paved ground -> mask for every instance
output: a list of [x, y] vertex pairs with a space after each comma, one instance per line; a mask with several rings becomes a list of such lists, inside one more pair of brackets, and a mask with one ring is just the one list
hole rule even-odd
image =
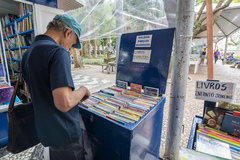
[[[187, 146], [188, 139], [191, 128], [192, 120], [195, 115], [202, 115], [203, 107], [203, 101], [194, 99], [195, 81], [198, 80], [207, 80], [207, 65], [200, 65], [197, 74], [193, 74], [193, 70], [194, 70], [193, 66], [190, 66], [189, 73], [189, 79], [187, 85], [187, 96], [184, 111], [183, 126], [184, 124], [184, 131], [181, 136], [181, 146]], [[75, 83], [76, 87], [83, 85], [87, 86], [91, 92], [97, 91], [101, 88], [114, 84], [116, 75], [113, 73], [108, 74], [101, 71], [101, 66], [87, 66], [83, 69], [72, 69], [73, 78]], [[214, 64], [214, 79], [219, 79], [217, 80], [228, 82], [235, 82], [236, 84], [235, 99], [233, 103], [240, 104], [240, 69], [234, 68], [230, 68], [229, 65], [222, 65], [220, 60], [216, 63], [218, 64]], [[0, 149], [0, 160], [4, 160], [13, 159], [11, 160], [20, 159], [43, 159], [43, 148], [40, 144], [24, 152], [14, 155], [10, 154], [6, 151], [5, 147]], [[164, 110], [163, 125], [161, 141], [160, 155], [164, 155], [165, 147], [168, 117], [169, 100], [170, 90], [171, 90], [170, 85], [171, 80], [169, 80], [167, 84], [166, 93], [164, 96], [167, 98]]]

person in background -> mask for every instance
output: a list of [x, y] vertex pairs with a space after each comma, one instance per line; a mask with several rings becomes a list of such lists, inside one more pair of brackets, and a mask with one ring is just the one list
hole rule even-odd
[[220, 51], [219, 53], [218, 48], [214, 53], [215, 63], [215, 65], [219, 57]]
[[74, 60], [73, 55], [70, 55], [71, 60], [71, 64], [74, 64]]
[[200, 54], [201, 62], [200, 64], [204, 64], [204, 60], [206, 57], [206, 48], [204, 48], [203, 52]]
[[79, 40], [81, 32], [81, 25], [71, 16], [64, 14], [62, 15], [56, 15], [52, 21], [48, 24], [46, 33], [36, 36], [34, 41], [27, 51], [23, 54], [21, 66], [22, 75], [28, 86], [34, 109], [36, 128], [40, 142], [46, 147], [49, 146], [50, 156], [50, 160], [75, 160], [79, 159], [83, 160], [84, 156], [82, 135], [80, 127], [80, 121], [78, 103], [85, 100], [90, 96], [90, 92], [86, 87], [82, 86], [77, 89], [75, 89], [71, 73], [71, 61], [68, 52], [71, 47], [82, 48]]
[[240, 61], [236, 61], [236, 63], [235, 61], [233, 66], [229, 66], [232, 68], [235, 68], [239, 63], [240, 65]]
[[235, 60], [235, 58], [233, 58], [233, 53], [232, 53], [225, 59], [225, 63], [230, 62]]

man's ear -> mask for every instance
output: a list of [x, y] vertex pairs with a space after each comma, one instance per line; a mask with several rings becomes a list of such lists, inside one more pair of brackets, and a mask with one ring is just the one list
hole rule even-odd
[[67, 38], [67, 37], [72, 35], [73, 31], [72, 29], [67, 29], [64, 34], [65, 37]]

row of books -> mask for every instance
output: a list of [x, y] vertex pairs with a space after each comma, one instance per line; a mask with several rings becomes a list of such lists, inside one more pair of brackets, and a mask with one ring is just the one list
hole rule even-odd
[[12, 59], [19, 59], [20, 61], [21, 57], [21, 51], [19, 50], [9, 50], [7, 51], [6, 52], [7, 58]]
[[20, 71], [20, 61], [13, 61], [12, 64], [12, 69], [15, 70]]
[[9, 26], [4, 28], [4, 26], [2, 29], [3, 37], [11, 36], [11, 35], [15, 34], [15, 31], [13, 26], [11, 25]]
[[18, 38], [20, 47], [29, 46], [32, 44], [32, 36], [34, 35], [19, 35]]
[[33, 9], [32, 5], [23, 3], [19, 3], [19, 8], [20, 6], [19, 13], [20, 17], [21, 17], [27, 14], [32, 12], [33, 10]]
[[32, 44], [32, 35], [19, 35], [16, 37], [9, 38], [5, 40], [4, 41], [5, 49], [10, 48], [20, 47], [29, 46]]
[[21, 21], [17, 23], [16, 22], [15, 28], [17, 28], [17, 32], [19, 33], [30, 30], [34, 28], [33, 25], [33, 18], [32, 14], [29, 14], [29, 16], [25, 18]]
[[1, 23], [2, 27], [4, 27], [9, 24], [13, 22], [18, 18], [20, 18], [16, 15], [12, 14], [7, 14], [3, 17], [1, 17]]
[[34, 28], [33, 25], [33, 19], [32, 14], [29, 14], [29, 16], [23, 19], [21, 20], [23, 21], [16, 22], [15, 20], [14, 25], [11, 25], [7, 27], [3, 27], [2, 30], [3, 36], [6, 37], [19, 33], [30, 30]]
[[33, 9], [32, 5], [23, 3], [19, 3], [19, 8], [20, 6], [19, 12], [19, 16], [12, 14], [6, 14], [5, 16], [1, 17], [1, 21], [2, 27], [4, 27], [9, 24], [13, 22], [20, 17], [21, 17], [28, 14], [28, 13], [32, 13]]
[[91, 94], [91, 96], [86, 100], [82, 102], [82, 106], [97, 114], [124, 125], [124, 124], [129, 123], [135, 123], [145, 115], [150, 109], [156, 105], [161, 98], [159, 97], [154, 97], [148, 96], [134, 92], [121, 88], [114, 86], [113, 87], [109, 87], [101, 90], [98, 92]]
[[5, 40], [4, 41], [5, 49], [8, 48], [12, 48], [19, 47], [19, 44], [18, 37], [11, 37], [13, 38], [9, 38]]
[[28, 49], [19, 49], [17, 50], [7, 50], [6, 53], [7, 58], [12, 59], [16, 59], [21, 60], [22, 54]]

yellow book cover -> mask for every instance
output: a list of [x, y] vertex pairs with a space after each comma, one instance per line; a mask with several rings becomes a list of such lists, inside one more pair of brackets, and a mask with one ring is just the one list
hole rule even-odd
[[22, 44], [20, 39], [18, 35], [17, 37], [18, 37], [19, 44], [21, 48], [22, 46]]
[[27, 24], [26, 27], [27, 25], [27, 30], [29, 30], [29, 17], [25, 18], [27, 19]]

